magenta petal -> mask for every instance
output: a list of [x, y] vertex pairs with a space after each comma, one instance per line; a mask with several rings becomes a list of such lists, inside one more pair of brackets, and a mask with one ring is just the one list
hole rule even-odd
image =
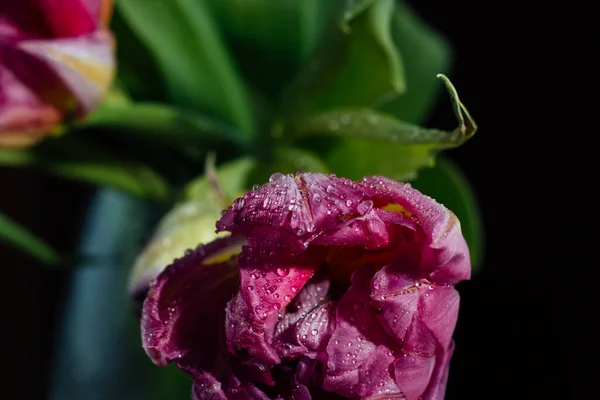
[[195, 379], [192, 391], [193, 400], [228, 400], [227, 396], [221, 387], [221, 383], [210, 373], [201, 373]]
[[290, 175], [274, 174], [270, 181], [257, 190], [249, 192], [242, 198], [236, 200], [217, 224], [218, 231], [227, 230], [233, 232], [238, 232], [250, 236], [255, 227], [266, 226], [301, 237], [310, 237], [313, 232], [319, 232], [337, 223], [341, 216], [354, 214], [359, 203], [363, 196], [362, 188], [356, 184], [354, 189], [352, 181], [333, 177], [321, 174], [300, 174], [295, 177]]
[[378, 347], [383, 346], [390, 350], [393, 346], [391, 339], [380, 326], [374, 309], [370, 304], [370, 283], [374, 268], [362, 267], [353, 273], [351, 286], [339, 302], [336, 319], [336, 326], [327, 346], [327, 352], [329, 356], [327, 363], [327, 373], [323, 384], [324, 389], [348, 396], [353, 395], [355, 386], [359, 383], [359, 369], [362, 365]]
[[361, 366], [359, 374], [359, 382], [355, 388], [356, 393], [362, 398], [371, 398], [378, 399], [382, 398], [389, 399], [400, 399], [404, 397], [394, 378], [393, 368], [394, 356], [393, 352], [385, 346], [379, 346]]
[[428, 386], [423, 396], [423, 400], [444, 400], [449, 372], [450, 361], [454, 350], [454, 342], [452, 341], [446, 351], [439, 352], [436, 357], [436, 364]]
[[328, 230], [311, 242], [311, 244], [315, 244], [329, 246], [346, 246], [359, 247], [367, 249], [376, 249], [389, 245], [389, 237], [387, 225], [382, 221], [374, 210], [371, 210], [364, 215], [343, 222]]
[[401, 355], [396, 360], [394, 364], [396, 382], [402, 392], [405, 396], [407, 400], [416, 400], [420, 398], [427, 388], [434, 368], [436, 359], [435, 356], [425, 356], [418, 354], [407, 354]]
[[461, 280], [469, 279], [471, 272], [469, 253], [466, 243], [461, 233], [460, 223], [454, 214], [436, 201], [414, 189], [408, 184], [399, 183], [388, 178], [376, 176], [363, 179], [363, 184], [375, 188], [379, 197], [386, 199], [395, 204], [399, 204], [417, 219], [426, 237], [426, 242], [422, 252], [422, 272], [427, 274], [430, 280], [439, 284], [454, 284]]
[[17, 45], [20, 50], [36, 57], [46, 63], [50, 69], [56, 73], [59, 78], [69, 89], [77, 101], [80, 113], [88, 112], [97, 106], [102, 99], [112, 79], [114, 71], [113, 40], [109, 32], [105, 30], [98, 30], [87, 35], [74, 38], [68, 38], [49, 40], [34, 40], [22, 41]]
[[[268, 363], [279, 363], [280, 359], [271, 343], [274, 335], [279, 315], [282, 311], [302, 289], [304, 285], [311, 277], [318, 266], [317, 262], [309, 257], [289, 258], [290, 265], [281, 261], [276, 265], [267, 267], [263, 264], [247, 265], [258, 260], [248, 256], [248, 251], [252, 248], [246, 247], [240, 259], [240, 292], [229, 302], [227, 310], [227, 337], [230, 350], [235, 353], [236, 349], [245, 349], [252, 355]], [[298, 263], [291, 264], [294, 260]]]
[[227, 302], [238, 287], [236, 255], [243, 242], [238, 238], [227, 237], [213, 242], [197, 249], [177, 260], [163, 271], [152, 284], [143, 305], [142, 318], [142, 335], [144, 348], [154, 363], [158, 365], [164, 365], [172, 361], [176, 361], [187, 370], [210, 369], [218, 352], [219, 330], [216, 328], [220, 322]]

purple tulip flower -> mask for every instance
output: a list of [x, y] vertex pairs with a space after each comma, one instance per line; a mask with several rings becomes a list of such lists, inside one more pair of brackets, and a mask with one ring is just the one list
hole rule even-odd
[[408, 185], [382, 177], [370, 177], [355, 181], [314, 173], [300, 173], [296, 176], [274, 174], [268, 183], [236, 200], [217, 223], [217, 231], [231, 231], [230, 236], [193, 250], [166, 268], [151, 285], [143, 307], [142, 322], [143, 347], [156, 365], [174, 362], [194, 378], [193, 399], [443, 399], [453, 347], [452, 335], [458, 317], [459, 295], [452, 285], [470, 278], [470, 260], [459, 222], [453, 213]]
[[97, 106], [105, 94], [112, 80], [114, 72], [114, 40], [106, 25], [112, 8], [112, 0], [2, 0], [0, 7], [0, 147], [21, 147], [33, 144], [52, 132], [67, 117], [81, 117]]

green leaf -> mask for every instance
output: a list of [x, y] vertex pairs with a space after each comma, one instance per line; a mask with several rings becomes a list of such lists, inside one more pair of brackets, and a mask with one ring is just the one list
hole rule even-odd
[[440, 157], [433, 168], [425, 168], [420, 171], [417, 179], [412, 182], [413, 186], [423, 193], [428, 195], [444, 205], [454, 213], [460, 221], [462, 232], [469, 247], [472, 267], [474, 271], [478, 269], [483, 261], [484, 251], [484, 231], [477, 199], [466, 178], [457, 166], [444, 157]]
[[[299, 122], [292, 130], [291, 137], [304, 138], [299, 143], [311, 148], [319, 148], [326, 162], [337, 174], [356, 179], [366, 175], [380, 174], [399, 180], [409, 180], [415, 178], [420, 168], [434, 165], [434, 154], [442, 149], [459, 146], [475, 134], [477, 126], [460, 100], [454, 87], [445, 75], [438, 75], [448, 89], [454, 111], [459, 123], [458, 127], [450, 132], [434, 129], [427, 129], [398, 120], [390, 116], [368, 109], [335, 111], [315, 115]], [[317, 136], [335, 135], [344, 139], [336, 142], [330, 147]]]
[[155, 101], [167, 101], [167, 90], [160, 71], [157, 66], [149, 50], [123, 18], [120, 8], [115, 7], [110, 26], [112, 32], [117, 39], [116, 54], [118, 66], [116, 80], [122, 83], [125, 87], [128, 93], [134, 98]]
[[384, 99], [402, 92], [405, 85], [401, 58], [393, 43], [390, 30], [392, 13], [396, 3], [392, 0], [375, 0], [354, 5], [361, 8], [351, 8], [346, 10], [340, 28], [333, 37], [329, 38], [328, 43], [314, 58], [309, 66], [290, 86], [284, 94], [282, 103], [288, 107], [288, 113], [301, 117], [308, 113], [343, 107], [358, 107], [373, 106]]
[[129, 0], [118, 2], [117, 7], [133, 30], [151, 51], [163, 74], [171, 98], [175, 105], [196, 109], [222, 119], [236, 127], [249, 139], [254, 135], [255, 127], [247, 97], [241, 80], [224, 45], [214, 20], [204, 0]]
[[[345, 110], [336, 110], [311, 116], [300, 122], [291, 135], [298, 138], [314, 135], [323, 134], [335, 135], [344, 138], [364, 139], [405, 144], [409, 145], [418, 144], [435, 144], [437, 149], [460, 146], [473, 134], [465, 126], [464, 121], [454, 131], [447, 131], [435, 129], [428, 129], [399, 120], [390, 115], [379, 112], [372, 109], [347, 109]], [[459, 113], [460, 119], [463, 113]]]
[[452, 57], [452, 51], [447, 41], [418, 17], [404, 1], [400, 0], [396, 4], [392, 17], [392, 25], [391, 29], [393, 41], [403, 57], [406, 86], [406, 91], [401, 95], [382, 105], [381, 110], [394, 115], [398, 118], [407, 122], [418, 123], [423, 121], [436, 101], [439, 88], [434, 76], [439, 73], [446, 73], [450, 68]]
[[61, 260], [60, 256], [49, 246], [43, 241], [0, 212], [0, 240], [4, 241], [20, 249], [33, 256], [39, 260], [49, 264], [59, 264]]
[[309, 58], [322, 38], [328, 26], [328, 22], [332, 20], [335, 2], [319, 0], [288, 0], [284, 1], [262, 0], [208, 0], [216, 18], [236, 56], [236, 60], [248, 81], [259, 90], [269, 95], [277, 95], [282, 86], [294, 76], [297, 71]]
[[108, 105], [99, 108], [86, 120], [76, 125], [76, 129], [96, 128], [109, 129], [113, 131], [123, 131], [122, 134], [133, 136], [142, 141], [156, 143], [173, 147], [189, 149], [196, 146], [207, 148], [229, 144], [241, 145], [239, 132], [235, 128], [196, 112], [158, 103], [137, 103], [133, 102], [115, 106]]
[[421, 168], [434, 165], [434, 158], [431, 153], [431, 145], [406, 145], [355, 139], [343, 140], [325, 155], [324, 159], [328, 166], [339, 176], [343, 176], [352, 179], [358, 179], [370, 175], [383, 175], [397, 180], [404, 181], [414, 179]]
[[31, 166], [45, 172], [51, 173], [61, 177], [98, 185], [107, 185], [115, 187], [136, 196], [156, 201], [166, 201], [170, 195], [170, 189], [166, 180], [149, 166], [137, 160], [131, 155], [109, 149], [85, 136], [86, 135], [66, 134], [57, 138], [50, 138], [39, 145], [25, 150], [0, 150], [0, 164], [16, 166]]

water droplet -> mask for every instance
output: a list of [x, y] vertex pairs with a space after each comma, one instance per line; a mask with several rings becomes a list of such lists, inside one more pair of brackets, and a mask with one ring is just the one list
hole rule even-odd
[[298, 291], [297, 287], [293, 286], [292, 285], [291, 290], [294, 294], [295, 293]]
[[364, 339], [364, 337], [360, 335], [358, 336], [357, 337], [358, 342], [359, 341], [363, 341]]
[[432, 289], [433, 291], [434, 287], [433, 285], [429, 285], [428, 287], [431, 291]]
[[351, 357], [352, 355], [352, 353], [348, 352], [346, 354], [347, 357]]
[[248, 291], [251, 291], [255, 288], [251, 285], [248, 285], [247, 288]]
[[307, 339], [307, 335], [302, 335], [302, 339]]
[[348, 347], [352, 347], [352, 342], [348, 342], [347, 345]]
[[373, 287], [375, 290], [379, 290], [380, 288], [380, 287], [379, 283], [375, 282], [374, 284], [373, 282]]
[[313, 329], [311, 332], [312, 335], [314, 336], [318, 334], [318, 330], [317, 329]]
[[304, 229], [300, 228], [299, 227], [296, 231], [296, 235], [298, 236], [302, 236], [305, 232]]
[[244, 206], [245, 202], [244, 198], [239, 198], [236, 202], [236, 208], [238, 211], [242, 209]]
[[283, 277], [288, 275], [289, 273], [288, 269], [286, 268], [277, 268], [277, 270], [276, 271], [279, 276]]
[[316, 192], [313, 196], [313, 201], [318, 203], [319, 202], [322, 200], [321, 196], [317, 193]]
[[393, 351], [392, 350], [388, 350], [387, 355], [389, 356], [393, 356]]
[[421, 283], [420, 282], [416, 282], [415, 284], [415, 288], [416, 286], [417, 288], [421, 286]]
[[335, 341], [334, 339], [334, 342], [336, 345], [340, 343], [340, 341], [336, 339]]
[[284, 296], [284, 301], [289, 302], [291, 300], [291, 296], [287, 295]]
[[346, 204], [347, 207], [351, 207], [353, 203], [352, 204], [352, 200], [348, 199], [345, 204]]
[[326, 192], [330, 194], [335, 192], [335, 189], [333, 185], [328, 185], [326, 188]]
[[353, 364], [356, 364], [357, 362], [356, 358], [355, 360], [354, 358], [352, 361]]
[[271, 175], [269, 179], [269, 182], [277, 181], [282, 179], [286, 176], [284, 174], [277, 172]]
[[259, 184], [255, 184], [252, 186], [252, 190], [257, 190], [261, 187], [260, 186]]
[[274, 293], [273, 296], [273, 297], [277, 299], [277, 297], [278, 299], [280, 295], [278, 293]]

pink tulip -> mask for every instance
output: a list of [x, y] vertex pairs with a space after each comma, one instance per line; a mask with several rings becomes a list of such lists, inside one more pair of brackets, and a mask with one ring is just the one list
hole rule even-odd
[[471, 277], [469, 255], [458, 220], [451, 211], [407, 185], [382, 177], [370, 177], [356, 182], [323, 174], [301, 173], [295, 176], [274, 174], [267, 184], [235, 201], [217, 224], [218, 231], [229, 231], [232, 235], [196, 249], [167, 267], [152, 284], [144, 304], [142, 319], [143, 344], [150, 358], [158, 365], [174, 362], [194, 378], [194, 399], [377, 399], [438, 400], [443, 398], [454, 344], [452, 338], [458, 315], [459, 295], [452, 285]]
[[84, 116], [99, 104], [112, 81], [114, 70], [114, 42], [111, 34], [107, 28], [107, 24], [112, 6], [111, 0], [10, 0], [0, 3], [0, 146], [21, 147], [33, 144], [54, 131], [68, 118], [79, 118]]

